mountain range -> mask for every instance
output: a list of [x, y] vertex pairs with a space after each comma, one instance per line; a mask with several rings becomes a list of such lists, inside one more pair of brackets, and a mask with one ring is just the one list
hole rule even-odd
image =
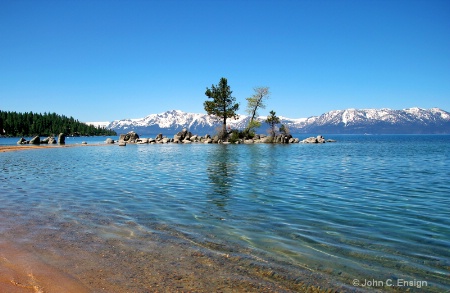
[[[295, 119], [280, 116], [281, 123], [287, 126], [292, 134], [300, 133], [317, 134], [450, 134], [450, 113], [438, 108], [424, 109], [415, 107], [401, 110], [384, 109], [351, 109], [330, 111], [319, 116]], [[221, 122], [206, 114], [188, 113], [178, 110], [172, 110], [157, 114], [151, 114], [143, 118], [116, 120], [109, 123], [94, 123], [115, 130], [118, 134], [133, 131], [141, 135], [153, 135], [159, 133], [167, 135], [173, 134], [186, 128], [193, 133], [203, 135], [207, 133], [212, 134], [221, 126]], [[239, 115], [239, 119], [235, 120], [229, 119], [226, 124], [232, 129], [244, 129], [251, 117], [244, 115]], [[265, 117], [261, 115], [258, 119], [263, 122], [261, 127], [256, 133], [266, 133], [268, 125], [264, 123]]]

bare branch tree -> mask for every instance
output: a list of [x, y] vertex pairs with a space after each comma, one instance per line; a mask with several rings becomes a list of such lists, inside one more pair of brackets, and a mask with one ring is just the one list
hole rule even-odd
[[253, 129], [258, 127], [262, 125], [259, 121], [255, 120], [259, 115], [258, 113], [258, 109], [265, 109], [266, 105], [264, 104], [265, 100], [269, 98], [270, 93], [269, 91], [269, 87], [256, 87], [254, 88], [255, 94], [248, 98], [246, 98], [247, 102], [247, 107], [246, 111], [251, 117], [248, 125], [246, 130], [249, 132]]

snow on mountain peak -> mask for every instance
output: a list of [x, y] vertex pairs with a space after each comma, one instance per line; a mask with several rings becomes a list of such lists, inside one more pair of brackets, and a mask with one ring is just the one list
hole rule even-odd
[[[357, 109], [333, 110], [318, 116], [294, 119], [280, 116], [281, 123], [287, 125], [293, 133], [300, 132], [316, 133], [319, 131], [323, 133], [379, 133], [391, 133], [392, 131], [400, 133], [429, 133], [440, 127], [439, 133], [450, 133], [450, 113], [437, 108], [425, 109], [415, 107], [401, 110], [393, 110], [388, 108], [376, 109]], [[166, 132], [176, 132], [186, 128], [193, 132], [208, 133], [212, 134], [221, 124], [220, 119], [206, 114], [184, 112], [180, 110], [172, 110], [156, 114], [151, 114], [143, 118], [118, 120], [111, 122], [107, 127], [119, 132], [133, 130], [143, 133]], [[246, 115], [238, 115], [238, 119], [228, 119], [227, 124], [232, 129], [243, 129], [248, 123], [250, 117]], [[263, 122], [267, 116], [260, 116], [258, 120]], [[266, 124], [262, 123], [262, 128], [267, 128]]]

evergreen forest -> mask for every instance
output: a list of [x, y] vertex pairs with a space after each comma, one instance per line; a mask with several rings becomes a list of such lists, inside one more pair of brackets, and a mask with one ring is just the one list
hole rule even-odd
[[39, 114], [31, 112], [20, 113], [14, 112], [0, 111], [0, 135], [12, 137], [31, 136], [39, 135], [40, 136], [55, 136], [61, 133], [63, 133], [69, 136], [97, 136], [106, 135], [110, 136], [117, 135], [115, 131], [101, 127], [97, 127], [80, 122], [72, 117], [68, 117], [54, 113], [49, 113]]

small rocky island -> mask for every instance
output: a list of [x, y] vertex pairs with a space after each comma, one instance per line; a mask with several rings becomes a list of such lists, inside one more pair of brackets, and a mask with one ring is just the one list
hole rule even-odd
[[[135, 144], [160, 144], [175, 143], [188, 144], [192, 143], [219, 144], [244, 144], [267, 143], [272, 143], [285, 144], [296, 143], [319, 144], [329, 142], [337, 142], [330, 139], [326, 140], [323, 136], [319, 135], [316, 137], [310, 137], [303, 140], [293, 137], [289, 134], [279, 134], [274, 137], [261, 134], [256, 134], [253, 138], [237, 139], [233, 142], [221, 140], [218, 135], [212, 136], [208, 134], [201, 136], [193, 134], [186, 129], [184, 129], [170, 138], [165, 136], [161, 133], [154, 138], [142, 138], [136, 133], [132, 131], [125, 134], [121, 134], [118, 142], [120, 146], [124, 146], [128, 143]], [[108, 144], [113, 144], [115, 141], [109, 138], [104, 142]]]

